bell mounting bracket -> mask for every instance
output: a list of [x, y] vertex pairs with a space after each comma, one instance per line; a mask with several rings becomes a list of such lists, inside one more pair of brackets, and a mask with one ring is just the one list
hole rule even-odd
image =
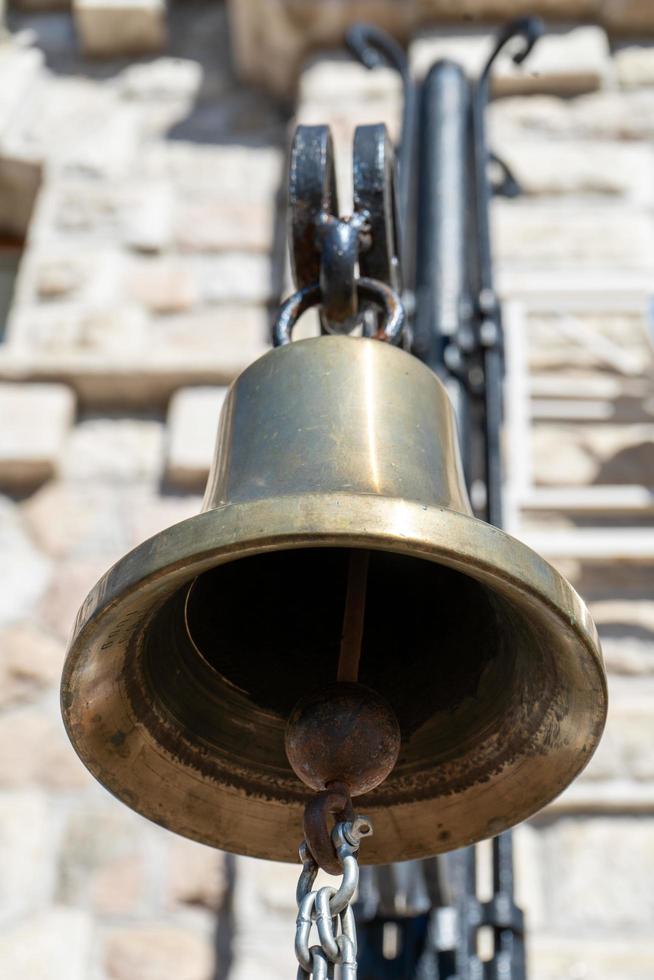
[[[389, 304], [398, 311], [400, 306], [401, 280], [394, 152], [384, 124], [357, 126], [353, 143], [353, 210], [350, 216], [340, 217], [333, 143], [329, 127], [299, 125], [296, 130], [291, 151], [289, 174], [289, 236], [291, 267], [296, 293], [296, 305], [304, 296], [303, 308], [319, 304], [322, 334], [348, 334], [361, 324], [364, 335], [397, 342], [402, 327], [388, 331]], [[373, 305], [381, 309], [373, 315]]]

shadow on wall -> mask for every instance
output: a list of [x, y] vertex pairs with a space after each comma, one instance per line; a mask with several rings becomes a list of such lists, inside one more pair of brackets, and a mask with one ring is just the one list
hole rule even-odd
[[151, 62], [160, 57], [187, 59], [200, 65], [202, 81], [192, 112], [169, 131], [169, 138], [211, 144], [235, 143], [241, 145], [284, 145], [291, 106], [263, 91], [244, 86], [236, 77], [232, 61], [226, 8], [213, 0], [186, 0], [170, 5], [168, 12], [169, 43], [165, 51], [155, 56], [90, 59], [81, 53], [70, 12], [59, 10], [38, 13], [13, 9], [7, 15], [8, 28], [13, 32], [28, 30], [35, 36], [35, 44], [44, 52], [47, 68], [55, 74], [108, 80], [130, 66]]

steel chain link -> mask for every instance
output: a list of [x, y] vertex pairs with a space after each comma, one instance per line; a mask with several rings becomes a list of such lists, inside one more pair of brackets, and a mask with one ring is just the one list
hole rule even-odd
[[[339, 889], [327, 885], [314, 891], [313, 887], [319, 868], [305, 839], [298, 852], [303, 866], [296, 892], [298, 911], [296, 923], [295, 952], [298, 963], [297, 980], [328, 980], [334, 976], [335, 965], [340, 966], [341, 980], [356, 980], [357, 970], [356, 960], [357, 944], [355, 921], [350, 903], [358, 887], [359, 873], [357, 854], [361, 838], [372, 835], [372, 826], [367, 818], [357, 816], [353, 821], [339, 822], [332, 831], [332, 840], [343, 874]], [[314, 925], [318, 934], [319, 944], [309, 945], [311, 932]]]

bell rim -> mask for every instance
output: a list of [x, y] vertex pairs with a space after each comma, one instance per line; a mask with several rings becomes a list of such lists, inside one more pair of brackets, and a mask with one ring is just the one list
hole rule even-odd
[[[112, 632], [102, 625], [108, 618], [110, 627], [117, 613], [130, 598], [150, 596], [150, 610], [204, 571], [249, 555], [291, 548], [358, 547], [409, 555], [448, 566], [510, 595], [535, 596], [541, 606], [575, 637], [578, 652], [586, 656], [586, 666], [592, 666], [601, 692], [588, 732], [590, 747], [569, 773], [534, 806], [533, 800], [516, 810], [510, 822], [499, 822], [484, 833], [426, 851], [406, 846], [401, 854], [378, 853], [368, 840], [361, 862], [373, 864], [424, 857], [476, 842], [516, 825], [552, 802], [585, 768], [600, 740], [608, 711], [608, 688], [599, 639], [588, 610], [573, 586], [547, 561], [515, 537], [468, 514], [404, 499], [357, 493], [314, 493], [249, 501], [237, 501], [197, 514], [161, 531], [133, 549], [110, 568], [89, 593], [79, 611], [68, 648], [61, 683], [61, 710], [67, 734], [83, 764], [106, 788], [133, 809], [154, 822], [203, 843], [229, 850], [229, 845], [185, 826], [181, 829], [144, 802], [127, 799], [107, 779], [107, 767], [93, 760], [76, 715], [76, 698], [84, 698], [84, 651]], [[237, 854], [295, 862], [297, 845], [301, 838], [301, 807], [285, 807], [293, 812], [290, 822], [298, 831], [263, 852], [239, 839]], [[435, 813], [443, 799], [430, 801]], [[480, 560], [481, 554], [492, 554], [492, 560]], [[375, 819], [375, 807], [366, 808]], [[398, 529], [389, 536], [389, 525]], [[457, 547], [446, 544], [451, 537]]]

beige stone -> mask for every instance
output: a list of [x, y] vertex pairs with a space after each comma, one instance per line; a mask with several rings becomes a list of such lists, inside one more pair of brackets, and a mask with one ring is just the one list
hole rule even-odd
[[646, 319], [642, 314], [625, 312], [596, 312], [562, 310], [557, 313], [532, 313], [528, 319], [529, 348], [528, 353], [529, 369], [542, 380], [545, 372], [552, 374], [552, 394], [556, 391], [557, 380], [560, 390], [569, 381], [569, 397], [574, 398], [575, 384], [583, 391], [585, 383], [593, 385], [589, 397], [594, 397], [598, 403], [606, 402], [612, 410], [606, 415], [607, 419], [616, 417], [618, 405], [610, 406], [611, 402], [622, 403], [623, 418], [648, 420], [646, 391], [639, 391], [630, 379], [648, 375], [653, 363]]
[[63, 77], [50, 74], [44, 70], [39, 75], [19, 113], [14, 114], [0, 137], [0, 153], [9, 159], [34, 167], [43, 166], [49, 178], [67, 175], [85, 178], [123, 178], [133, 165], [141, 133], [145, 124], [142, 110], [138, 105], [125, 103], [113, 88], [87, 78]]
[[75, 400], [71, 389], [63, 385], [47, 384], [25, 385], [4, 383], [0, 385], [0, 417], [12, 423], [0, 426], [0, 483], [6, 487], [18, 487], [37, 484], [51, 477], [55, 472], [64, 442], [74, 418]]
[[180, 140], [169, 140], [146, 145], [143, 149], [142, 164], [144, 173], [148, 179], [170, 181], [183, 196], [190, 191], [196, 194], [204, 192], [216, 198], [220, 195], [227, 201], [271, 201], [284, 181], [285, 154], [278, 148], [269, 146], [213, 145], [196, 144]]
[[2, 659], [0, 663], [0, 704], [33, 700], [46, 689], [56, 684], [60, 679], [64, 656], [64, 649], [61, 641], [28, 622], [21, 622], [0, 631], [0, 648], [2, 652]]
[[0, 594], [0, 625], [9, 625], [28, 617], [32, 616], [34, 604], [40, 599], [47, 587], [52, 574], [52, 564], [34, 545], [30, 538], [18, 506], [7, 498], [0, 497], [0, 580], [3, 584]]
[[264, 304], [275, 298], [272, 276], [273, 271], [270, 259], [266, 256], [242, 252], [221, 254], [199, 258], [196, 265], [201, 294], [207, 303], [233, 304], [237, 303], [246, 306], [246, 316], [251, 315], [246, 305]]
[[138, 260], [133, 263], [129, 277], [129, 287], [132, 297], [153, 313], [164, 314], [185, 312], [193, 307], [199, 298], [196, 280], [190, 267], [177, 261], [169, 259], [158, 258], [150, 260]]
[[577, 139], [591, 137], [601, 139], [630, 140], [651, 139], [654, 135], [654, 91], [644, 89], [627, 92], [606, 90], [569, 100], [563, 100], [548, 96], [515, 97], [495, 101], [489, 108], [489, 129], [497, 144], [513, 139], [520, 130], [526, 136], [536, 134]]
[[643, 937], [620, 937], [610, 938], [605, 935], [588, 938], [564, 938], [551, 934], [530, 936], [527, 945], [529, 961], [529, 976], [536, 980], [614, 980], [619, 977], [623, 980], [650, 980], [654, 972], [654, 949], [650, 939]]
[[572, 484], [577, 485], [591, 483], [598, 469], [591, 449], [583, 441], [584, 432], [570, 427], [547, 425], [540, 425], [531, 429], [531, 450], [534, 480], [539, 484], [560, 486]]
[[173, 975], [177, 980], [211, 980], [213, 972], [213, 953], [210, 939], [176, 927], [163, 925], [144, 928], [126, 928], [114, 931], [108, 936], [106, 946], [106, 968], [108, 977], [114, 980], [167, 980]]
[[73, 11], [77, 30], [83, 50], [87, 55], [106, 57], [161, 51], [166, 43], [165, 5], [163, 0], [73, 0]]
[[604, 268], [613, 272], [617, 269], [642, 269], [654, 272], [654, 226], [641, 210], [612, 207], [571, 206], [566, 202], [532, 204], [522, 201], [497, 201], [492, 214], [497, 259], [502, 265], [511, 264], [516, 267], [539, 263], [547, 264], [552, 269], [574, 262], [578, 270], [583, 265]]
[[113, 805], [108, 807], [77, 807], [66, 825], [61, 844], [57, 894], [58, 900], [70, 905], [84, 906], [88, 904], [104, 915], [135, 915], [144, 908], [147, 884], [145, 867], [147, 848], [144, 831], [146, 827], [133, 812], [122, 806]]
[[581, 931], [587, 935], [600, 932], [619, 939], [627, 928], [633, 934], [648, 937], [654, 912], [654, 895], [651, 888], [651, 881], [654, 870], [654, 825], [651, 820], [625, 816], [621, 819], [598, 817], [583, 819], [562, 818], [541, 829], [541, 852], [546, 883], [548, 930], [574, 937]]
[[553, 141], [533, 138], [505, 141], [502, 147], [502, 157], [515, 175], [524, 193], [531, 196], [588, 195], [600, 195], [610, 197], [622, 197], [644, 202], [651, 200], [652, 195], [650, 175], [654, 166], [654, 154], [649, 146], [616, 143], [605, 140], [571, 141]]
[[[596, 90], [604, 84], [609, 76], [611, 65], [606, 35], [601, 28], [589, 26], [576, 28], [564, 33], [548, 32], [540, 39], [526, 62], [518, 66], [513, 62], [510, 47], [500, 55], [493, 69], [493, 93], [499, 96], [533, 93], [549, 93], [568, 96]], [[414, 70], [419, 75], [424, 75], [435, 61], [445, 58], [459, 62], [470, 76], [478, 77], [495, 44], [495, 33], [444, 33], [442, 28], [416, 38], [411, 46], [411, 58]]]
[[274, 198], [267, 201], [230, 201], [221, 194], [214, 196], [204, 191], [181, 195], [176, 208], [175, 237], [176, 243], [182, 252], [269, 252], [272, 246], [275, 211]]
[[224, 864], [224, 855], [203, 845], [181, 838], [175, 838], [170, 849], [170, 901], [173, 906], [177, 904], [205, 908], [216, 913], [221, 907], [226, 888]]
[[[158, 359], [161, 364], [174, 360], [183, 364], [186, 359], [193, 364], [194, 359], [205, 358], [205, 365], [223, 366], [223, 377], [230, 379], [267, 350], [267, 317], [264, 309], [246, 305], [241, 307], [228, 303], [215, 310], [206, 310], [157, 320], [155, 337], [158, 344]], [[214, 282], [214, 288], [227, 288], [227, 283]], [[209, 290], [210, 286], [208, 281], [203, 284]], [[236, 282], [233, 289], [239, 289]]]
[[38, 273], [37, 290], [39, 297], [45, 300], [57, 299], [63, 296], [67, 296], [76, 291], [83, 281], [83, 273], [81, 264], [73, 261], [59, 260], [42, 263]]
[[126, 196], [122, 217], [123, 240], [128, 246], [136, 251], [148, 253], [159, 253], [172, 244], [174, 233], [174, 197], [172, 188], [167, 181], [152, 181], [141, 187], [139, 193]]
[[88, 593], [98, 580], [108, 569], [111, 563], [105, 557], [85, 558], [58, 563], [57, 574], [52, 579], [51, 585], [41, 600], [37, 609], [38, 615], [43, 624], [63, 640], [68, 641], [79, 608]]
[[199, 513], [201, 508], [202, 498], [201, 494], [193, 494], [187, 493], [178, 495], [170, 494], [164, 496], [153, 493], [142, 497], [130, 507], [130, 539], [129, 546], [134, 547], [163, 529]]
[[157, 480], [160, 474], [163, 461], [163, 426], [156, 420], [95, 418], [83, 420], [72, 430], [62, 457], [61, 471], [64, 479], [84, 481], [105, 481], [113, 483], [146, 482]]
[[617, 33], [630, 34], [641, 31], [650, 35], [654, 34], [654, 9], [648, 0], [600, 0], [600, 15], [607, 28]]
[[219, 414], [226, 392], [226, 388], [214, 388], [198, 387], [182, 389], [175, 394], [170, 404], [167, 422], [168, 437], [165, 476], [170, 485], [185, 488], [204, 488], [215, 447]]
[[88, 786], [91, 778], [78, 759], [67, 738], [60, 720], [53, 721], [44, 712], [31, 708], [21, 708], [4, 712], [0, 717], [0, 785], [4, 788], [20, 788], [35, 785], [61, 791], [72, 790]]
[[[54, 857], [49, 829], [48, 808], [45, 794], [39, 790], [20, 790], [0, 793], [0, 860], [3, 870], [0, 880], [0, 919], [5, 923], [9, 920], [28, 915], [49, 900], [51, 868]], [[0, 952], [0, 961], [6, 970], [5, 960]], [[2, 931], [0, 931], [0, 949], [2, 949]]]
[[622, 88], [629, 89], [650, 86], [654, 85], [654, 47], [631, 45], [620, 49], [615, 53], [614, 58], [618, 82]]
[[90, 977], [93, 948], [93, 923], [89, 912], [82, 910], [55, 906], [11, 925], [0, 933], [0, 959], [5, 975], [15, 980], [86, 980]]
[[108, 562], [113, 561], [128, 549], [129, 530], [133, 509], [140, 501], [140, 493], [129, 486], [107, 486], [93, 482], [79, 481], [71, 482], [51, 481], [34, 494], [23, 506], [22, 511], [27, 526], [35, 542], [43, 551], [56, 558], [95, 558], [102, 554]]
[[147, 101], [156, 107], [160, 102], [182, 101], [188, 106], [197, 95], [202, 81], [203, 70], [198, 61], [186, 58], [162, 57], [146, 63], [139, 63], [131, 65], [121, 72], [115, 82], [124, 98]]

